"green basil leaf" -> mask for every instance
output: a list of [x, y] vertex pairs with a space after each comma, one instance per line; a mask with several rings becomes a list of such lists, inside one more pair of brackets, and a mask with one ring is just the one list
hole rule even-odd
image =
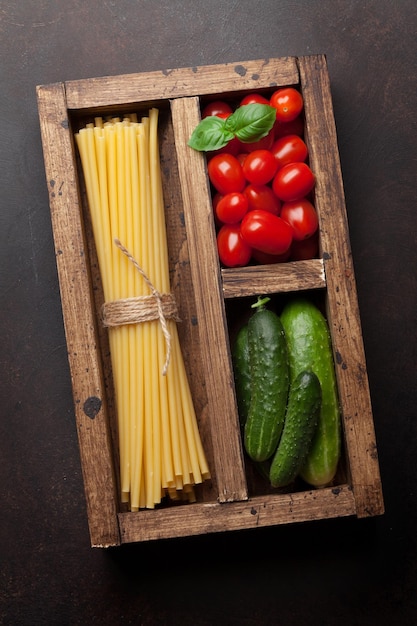
[[225, 146], [235, 136], [225, 126], [225, 120], [216, 116], [208, 116], [201, 121], [194, 130], [188, 143], [189, 146], [194, 149], [200, 151], [212, 151], [217, 150]]
[[276, 118], [276, 112], [275, 108], [265, 104], [253, 103], [240, 107], [225, 120], [225, 128], [236, 136], [241, 141], [247, 143], [258, 141], [267, 135], [272, 128]]

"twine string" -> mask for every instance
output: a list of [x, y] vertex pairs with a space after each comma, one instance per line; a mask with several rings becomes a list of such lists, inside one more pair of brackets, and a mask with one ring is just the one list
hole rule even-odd
[[140, 323], [146, 321], [159, 320], [164, 336], [166, 344], [166, 357], [162, 373], [165, 377], [171, 357], [171, 335], [168, 328], [167, 320], [172, 319], [178, 322], [179, 320], [177, 308], [175, 300], [172, 294], [161, 294], [155, 287], [143, 269], [123, 244], [116, 237], [113, 242], [134, 266], [144, 279], [151, 292], [151, 295], [126, 298], [104, 303], [102, 311], [102, 315], [103, 325], [107, 327], [116, 327], [122, 325]]

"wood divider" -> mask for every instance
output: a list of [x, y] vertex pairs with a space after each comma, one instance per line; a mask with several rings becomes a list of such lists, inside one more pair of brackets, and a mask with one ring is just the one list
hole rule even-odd
[[239, 424], [224, 303], [222, 296], [221, 275], [218, 257], [212, 210], [204, 156], [188, 148], [187, 143], [194, 127], [198, 124], [200, 117], [199, 98], [192, 97], [176, 99], [171, 102], [171, 107], [180, 180], [183, 194], [183, 207], [187, 233], [191, 271], [195, 294], [201, 345], [205, 347], [201, 354], [205, 373], [210, 422], [215, 462], [219, 502], [248, 499]]

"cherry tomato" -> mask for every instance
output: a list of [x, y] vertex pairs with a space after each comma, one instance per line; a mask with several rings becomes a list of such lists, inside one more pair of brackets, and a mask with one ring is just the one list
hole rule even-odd
[[260, 210], [255, 210], [247, 213], [243, 219], [240, 227], [242, 236], [247, 245], [266, 254], [279, 255], [284, 254], [290, 247], [292, 240], [292, 228], [283, 220], [279, 217], [269, 212]]
[[248, 154], [247, 152], [240, 152], [237, 154], [237, 158], [242, 167], [243, 167], [243, 164]]
[[273, 127], [266, 136], [259, 140], [255, 142], [240, 142], [240, 146], [241, 150], [247, 152], [251, 152], [262, 149], [269, 150], [271, 149], [275, 139], [275, 131]]
[[276, 215], [280, 215], [281, 203], [277, 196], [273, 192], [271, 187], [267, 185], [256, 185], [250, 184], [245, 187], [243, 194], [248, 198], [248, 210], [252, 210], [261, 209], [272, 213]]
[[247, 212], [249, 204], [246, 195], [240, 192], [231, 192], [231, 193], [224, 195], [216, 204], [215, 210], [218, 220], [223, 223], [234, 224], [241, 221], [241, 220]]
[[261, 95], [257, 93], [252, 93], [247, 95], [240, 101], [240, 106], [244, 106], [244, 105], [256, 103], [261, 104], [265, 104], [269, 105], [270, 104], [268, 99]]
[[275, 138], [278, 139], [281, 137], [289, 135], [297, 135], [303, 138], [304, 132], [304, 122], [303, 117], [300, 115], [294, 119], [288, 122], [281, 122], [277, 119], [273, 128], [274, 128]]
[[290, 134], [294, 134], [302, 137], [304, 133], [304, 122], [303, 117], [300, 115], [293, 120], [289, 122], [281, 122], [277, 119], [273, 127], [274, 129], [275, 137], [276, 139]]
[[303, 260], [307, 260], [315, 258], [317, 256], [319, 247], [318, 245], [319, 241], [318, 232], [317, 230], [316, 233], [310, 237], [301, 241], [293, 240], [290, 250], [290, 260], [294, 261]]
[[210, 103], [205, 106], [202, 111], [201, 116], [203, 118], [210, 116], [216, 116], [223, 117], [223, 114], [227, 114], [226, 117], [232, 113], [233, 111], [232, 107], [227, 103], [223, 101], [218, 100]]
[[258, 250], [252, 249], [252, 256], [253, 260], [262, 265], [266, 265], [278, 263], [282, 263], [288, 260], [290, 256], [292, 245], [285, 253], [279, 255], [275, 255], [267, 254]]
[[316, 231], [318, 227], [318, 217], [314, 207], [307, 199], [303, 199], [285, 203], [282, 205], [281, 214], [282, 219], [288, 223], [293, 228], [293, 238], [298, 241], [306, 239], [312, 236]]
[[222, 153], [220, 154], [216, 154], [208, 161], [208, 173], [210, 181], [216, 190], [222, 194], [226, 194], [232, 192], [240, 192], [244, 189], [246, 182], [242, 167], [236, 157], [228, 153]]
[[219, 256], [221, 263], [227, 267], [239, 267], [247, 265], [251, 258], [252, 251], [249, 245], [244, 240], [241, 234], [239, 224], [225, 224], [220, 229], [217, 236], [217, 244]]
[[217, 215], [217, 206], [220, 201], [224, 196], [218, 192], [217, 192], [213, 195], [212, 200], [212, 205], [215, 221], [216, 227], [220, 228], [223, 224], [218, 220]]
[[277, 161], [278, 169], [289, 163], [298, 162], [303, 162], [307, 159], [308, 153], [308, 149], [302, 138], [297, 135], [287, 135], [276, 140], [272, 146], [271, 151]]
[[265, 184], [272, 180], [277, 170], [277, 164], [275, 158], [269, 150], [255, 150], [257, 151], [250, 152], [243, 163], [243, 173], [246, 179], [251, 183], [260, 185]]
[[302, 199], [313, 189], [315, 182], [315, 177], [309, 166], [305, 163], [290, 163], [279, 169], [272, 183], [272, 189], [279, 199], [285, 202]]
[[279, 89], [273, 93], [270, 99], [270, 105], [276, 109], [276, 119], [282, 122], [288, 122], [294, 120], [301, 112], [303, 108], [303, 98], [300, 92], [292, 87]]

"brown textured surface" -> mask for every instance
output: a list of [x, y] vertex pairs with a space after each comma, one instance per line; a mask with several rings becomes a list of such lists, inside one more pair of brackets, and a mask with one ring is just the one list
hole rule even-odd
[[[36, 3], [3, 1], [0, 7], [0, 44], [2, 53], [1, 144], [2, 185], [0, 289], [1, 381], [0, 457], [2, 470], [1, 499], [0, 624], [102, 623], [177, 624], [321, 624], [414, 624], [417, 618], [415, 463], [415, 361], [416, 261], [415, 212], [416, 8], [414, 0], [356, 2], [352, 1], [222, 2], [89, 2], [56, 0]], [[156, 542], [102, 552], [90, 546], [51, 228], [34, 85], [91, 77], [312, 53], [327, 54], [342, 165], [352, 247], [386, 508], [384, 516], [369, 520], [344, 519]]]

